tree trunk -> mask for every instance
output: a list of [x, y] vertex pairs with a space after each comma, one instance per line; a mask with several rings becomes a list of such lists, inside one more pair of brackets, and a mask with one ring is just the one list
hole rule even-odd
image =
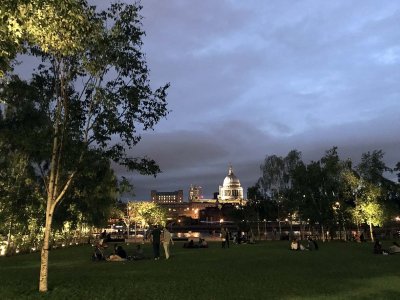
[[42, 292], [47, 292], [48, 290], [48, 265], [49, 251], [51, 231], [52, 217], [52, 211], [50, 201], [48, 200], [45, 229], [44, 236], [43, 244], [41, 252], [41, 264], [40, 268], [39, 287], [39, 291]]
[[48, 292], [48, 266], [49, 250], [49, 246], [51, 231], [52, 219], [54, 208], [53, 203], [54, 199], [54, 195], [57, 189], [55, 185], [57, 181], [56, 178], [56, 174], [58, 173], [56, 169], [56, 165], [58, 154], [58, 126], [56, 126], [51, 159], [50, 176], [48, 188], [47, 201], [46, 216], [44, 237], [43, 244], [41, 252], [41, 261], [39, 281], [39, 292]]
[[321, 224], [321, 230], [322, 242], [325, 242], [325, 232], [323, 224]]
[[6, 255], [9, 255], [11, 240], [12, 223], [12, 219], [10, 219], [9, 226], [9, 231], [7, 237], [7, 242], [6, 253], [5, 251]]
[[292, 223], [292, 217], [290, 220], [290, 239], [293, 239], [294, 237], [294, 235]]
[[372, 222], [369, 223], [370, 231], [370, 237], [372, 242], [374, 242], [373, 230], [373, 226]]
[[347, 238], [347, 233], [344, 221], [343, 223], [343, 227], [344, 237], [344, 241], [345, 241], [349, 240]]

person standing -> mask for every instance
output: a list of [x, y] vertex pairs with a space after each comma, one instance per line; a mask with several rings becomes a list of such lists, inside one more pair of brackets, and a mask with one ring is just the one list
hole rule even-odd
[[221, 231], [221, 235], [220, 233], [222, 244], [222, 248], [225, 248], [226, 242], [226, 232], [224, 228], [222, 226]]
[[172, 235], [168, 230], [167, 228], [164, 228], [163, 233], [163, 245], [165, 253], [166, 260], [167, 259], [169, 259], [170, 255], [170, 247], [171, 243], [173, 245], [174, 243], [172, 239]]
[[158, 226], [159, 225], [155, 225], [153, 229], [150, 234], [151, 236], [152, 244], [153, 248], [154, 258], [155, 260], [159, 260], [160, 256], [160, 243], [161, 231]]
[[226, 245], [228, 249], [230, 245], [229, 243], [230, 237], [230, 233], [228, 229], [228, 228], [225, 229], [225, 233]]

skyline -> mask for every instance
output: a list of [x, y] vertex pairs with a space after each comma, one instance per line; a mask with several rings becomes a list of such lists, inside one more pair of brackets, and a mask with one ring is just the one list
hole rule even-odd
[[143, 29], [146, 33], [143, 47], [151, 73], [150, 77], [154, 88], [170, 81], [167, 100], [171, 111], [167, 118], [156, 125], [154, 132], [144, 133], [141, 141], [131, 152], [133, 156], [146, 155], [156, 160], [162, 171], [156, 178], [130, 174], [116, 167], [117, 175], [127, 177], [135, 187], [136, 199], [150, 199], [150, 190], [169, 191], [183, 189], [186, 198], [190, 184], [202, 185], [204, 197], [211, 197], [226, 176], [229, 164], [233, 165], [234, 170], [245, 190], [256, 182], [261, 174], [259, 168], [267, 154], [283, 156], [293, 149], [301, 151], [305, 162], [320, 159], [326, 150], [337, 145], [341, 159], [351, 158], [356, 165], [364, 152], [382, 149], [385, 153], [385, 162], [392, 168], [400, 159], [400, 142], [398, 136], [400, 125], [399, 85], [400, 73], [400, 4], [389, 1], [364, 1], [359, 5], [345, 1], [326, 2], [314, 1], [245, 1], [186, 1], [174, 0], [166, 2], [147, 0], [142, 2]]

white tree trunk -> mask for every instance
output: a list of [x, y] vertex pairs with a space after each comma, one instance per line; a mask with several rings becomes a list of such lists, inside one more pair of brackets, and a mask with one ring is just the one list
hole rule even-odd
[[370, 229], [370, 237], [372, 242], [374, 242], [373, 230], [373, 226], [372, 222], [369, 223]]
[[52, 217], [51, 205], [48, 200], [48, 205], [47, 209], [45, 229], [44, 236], [43, 244], [41, 252], [41, 264], [40, 268], [39, 287], [39, 291], [42, 292], [47, 292], [48, 290], [48, 267], [49, 251], [51, 231]]

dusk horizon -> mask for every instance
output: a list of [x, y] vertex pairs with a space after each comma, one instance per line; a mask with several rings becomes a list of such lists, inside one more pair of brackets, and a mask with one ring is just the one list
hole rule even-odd
[[[318, 1], [280, 2], [201, 1], [197, 2], [170, 1], [166, 4], [151, 0], [142, 2], [143, 27], [146, 32], [143, 48], [151, 71], [152, 83], [155, 87], [170, 81], [171, 86], [168, 90], [169, 115], [156, 126], [154, 132], [145, 132], [140, 142], [130, 153], [134, 156], [146, 155], [158, 163], [162, 171], [156, 178], [126, 172], [120, 168], [115, 168], [117, 175], [127, 177], [135, 188], [135, 200], [150, 199], [150, 190], [167, 191], [184, 190], [185, 200], [190, 183], [202, 186], [204, 196], [210, 198], [225, 178], [228, 166], [232, 165], [245, 190], [260, 178], [260, 167], [266, 155], [284, 156], [291, 150], [296, 149], [302, 152], [304, 163], [320, 159], [328, 149], [337, 146], [339, 155], [342, 159], [350, 158], [355, 166], [360, 161], [362, 153], [381, 150], [385, 153], [384, 160], [389, 168], [394, 168], [399, 159], [400, 141], [397, 134], [400, 124], [399, 86], [400, 78], [400, 33], [395, 29], [399, 27], [400, 4], [389, 1], [380, 2], [366, 1], [359, 5], [342, 1], [322, 4]], [[388, 178], [395, 180], [395, 174], [386, 173]]]

